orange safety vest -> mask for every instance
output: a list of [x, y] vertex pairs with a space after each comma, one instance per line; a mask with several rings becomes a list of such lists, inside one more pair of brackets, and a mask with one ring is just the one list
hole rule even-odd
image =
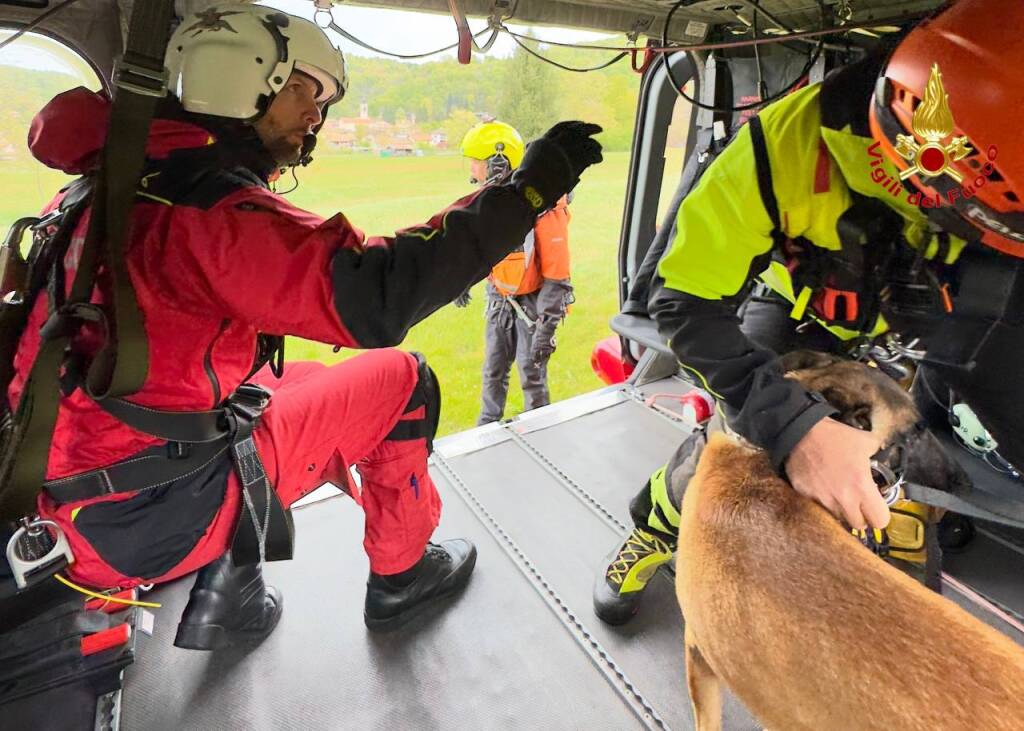
[[568, 227], [571, 218], [566, 197], [562, 197], [553, 209], [538, 218], [533, 229], [522, 245], [493, 267], [488, 279], [503, 296], [522, 295], [538, 291], [545, 280], [565, 280], [570, 278], [570, 261]]

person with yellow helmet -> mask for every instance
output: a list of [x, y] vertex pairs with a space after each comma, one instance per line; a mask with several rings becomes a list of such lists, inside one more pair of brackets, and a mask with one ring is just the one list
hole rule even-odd
[[[567, 196], [560, 199], [553, 208], [540, 216], [522, 244], [492, 269], [486, 287], [487, 301], [481, 413], [476, 424], [480, 425], [500, 420], [504, 412], [512, 363], [518, 361], [525, 411], [547, 405], [550, 401], [547, 379], [547, 363], [556, 348], [555, 331], [574, 299], [570, 278], [570, 265], [568, 227], [570, 216]], [[526, 151], [523, 139], [515, 128], [503, 122], [493, 120], [479, 123], [465, 135], [461, 145], [462, 154], [471, 160], [471, 182], [483, 186], [503, 182], [519, 165]], [[456, 302], [457, 306], [467, 306], [470, 297], [467, 291]]]

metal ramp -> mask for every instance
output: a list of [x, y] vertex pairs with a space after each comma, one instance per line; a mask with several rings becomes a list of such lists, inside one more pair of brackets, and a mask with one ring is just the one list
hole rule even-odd
[[[267, 565], [267, 578], [284, 591], [286, 608], [276, 633], [252, 652], [197, 653], [174, 649], [171, 640], [192, 579], [154, 590], [150, 596], [160, 603], [154, 636], [141, 638], [138, 663], [128, 669], [122, 707], [123, 729], [575, 729], [692, 728], [683, 661], [682, 623], [669, 572], [661, 571], [649, 588], [642, 613], [626, 628], [606, 628], [591, 612], [593, 573], [629, 526], [627, 502], [651, 472], [663, 462], [693, 425], [669, 409], [644, 404], [654, 393], [684, 393], [690, 386], [673, 376], [641, 387], [611, 387], [535, 411], [504, 425], [490, 425], [439, 440], [431, 471], [446, 503], [438, 536], [466, 536], [479, 546], [478, 568], [466, 593], [446, 611], [425, 616], [392, 635], [367, 633], [361, 615], [367, 560], [361, 549], [363, 515], [349, 499], [331, 496], [296, 509], [297, 542], [294, 562]], [[948, 575], [963, 591], [946, 589], [947, 596], [1023, 642], [1018, 611], [1024, 608], [1024, 590], [1015, 579], [1024, 563], [1019, 537], [983, 528], [968, 550], [947, 562]], [[725, 728], [734, 731], [760, 728], [731, 697], [726, 704]]]

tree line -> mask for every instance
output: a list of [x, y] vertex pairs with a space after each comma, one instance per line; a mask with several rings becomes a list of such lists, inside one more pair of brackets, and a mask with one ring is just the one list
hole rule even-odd
[[[627, 58], [604, 70], [588, 73], [567, 72], [542, 62], [520, 48], [509, 58], [476, 57], [465, 67], [452, 58], [419, 64], [355, 56], [348, 56], [350, 83], [348, 96], [331, 109], [330, 117], [357, 117], [362, 103], [367, 103], [370, 115], [391, 122], [414, 117], [418, 127], [431, 126], [445, 131], [451, 144], [456, 146], [467, 129], [483, 115], [490, 115], [514, 125], [527, 140], [536, 136], [561, 119], [583, 119], [601, 124], [606, 130], [600, 139], [608, 150], [628, 149], [631, 140], [640, 77], [632, 71]], [[79, 84], [70, 74], [0, 65], [0, 88], [5, 89], [5, 107], [0, 113], [0, 159], [27, 159], [26, 134], [33, 115], [55, 94]], [[530, 43], [531, 47], [562, 64], [579, 67], [592, 66], [607, 60], [610, 55], [574, 49], [551, 48]]]
[[[540, 134], [561, 119], [583, 119], [600, 123], [606, 130], [601, 140], [608, 150], [625, 150], [631, 142], [640, 77], [632, 71], [628, 57], [601, 72], [577, 73], [555, 68], [519, 48], [509, 59], [474, 56], [472, 63], [464, 67], [452, 58], [419, 64], [349, 56], [350, 87], [347, 96], [331, 112], [331, 116], [356, 117], [363, 102], [367, 103], [370, 115], [392, 123], [414, 117], [418, 126], [431, 125], [444, 130], [455, 145], [480, 114], [488, 114], [514, 125], [527, 140]], [[612, 54], [542, 46], [524, 41], [540, 53], [564, 65], [583, 68], [606, 62]]]

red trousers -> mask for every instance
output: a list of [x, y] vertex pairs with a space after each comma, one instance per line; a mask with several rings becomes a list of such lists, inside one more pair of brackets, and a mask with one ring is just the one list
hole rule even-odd
[[[286, 508], [328, 480], [346, 491], [365, 512], [364, 546], [373, 572], [384, 574], [398, 573], [411, 567], [420, 557], [440, 518], [441, 500], [427, 470], [427, 439], [392, 440], [387, 437], [400, 421], [424, 419], [424, 405], [405, 413], [419, 378], [416, 358], [395, 349], [372, 351], [331, 367], [312, 362], [288, 363], [280, 380], [264, 369], [251, 380], [274, 390], [274, 395], [255, 432], [255, 441], [269, 478]], [[239, 480], [232, 470], [223, 506], [188, 555], [169, 571], [158, 577], [128, 577], [109, 565], [74, 527], [73, 517], [78, 510], [99, 502], [128, 499], [136, 493], [123, 493], [57, 506], [44, 497], [40, 503], [41, 513], [63, 526], [77, 561], [68, 569], [71, 578], [97, 587], [130, 586], [148, 582], [161, 583], [192, 572], [219, 556], [229, 547], [240, 506]], [[355, 466], [361, 478], [359, 485], [350, 477], [349, 466]], [[145, 540], [139, 536], [126, 536], [126, 540]]]
[[[347, 491], [366, 514], [364, 544], [372, 571], [386, 575], [410, 568], [420, 557], [440, 518], [441, 500], [427, 470], [427, 440], [391, 441], [386, 438], [399, 421], [424, 419], [426, 407], [403, 413], [417, 383], [417, 361], [407, 353], [391, 349], [373, 351], [331, 367], [310, 361], [286, 365], [282, 379], [276, 379], [266, 367], [252, 380], [274, 390], [274, 396], [256, 433], [256, 442], [268, 473], [283, 504], [288, 506], [328, 480]], [[353, 483], [348, 468], [353, 464], [360, 474], [362, 486]]]

